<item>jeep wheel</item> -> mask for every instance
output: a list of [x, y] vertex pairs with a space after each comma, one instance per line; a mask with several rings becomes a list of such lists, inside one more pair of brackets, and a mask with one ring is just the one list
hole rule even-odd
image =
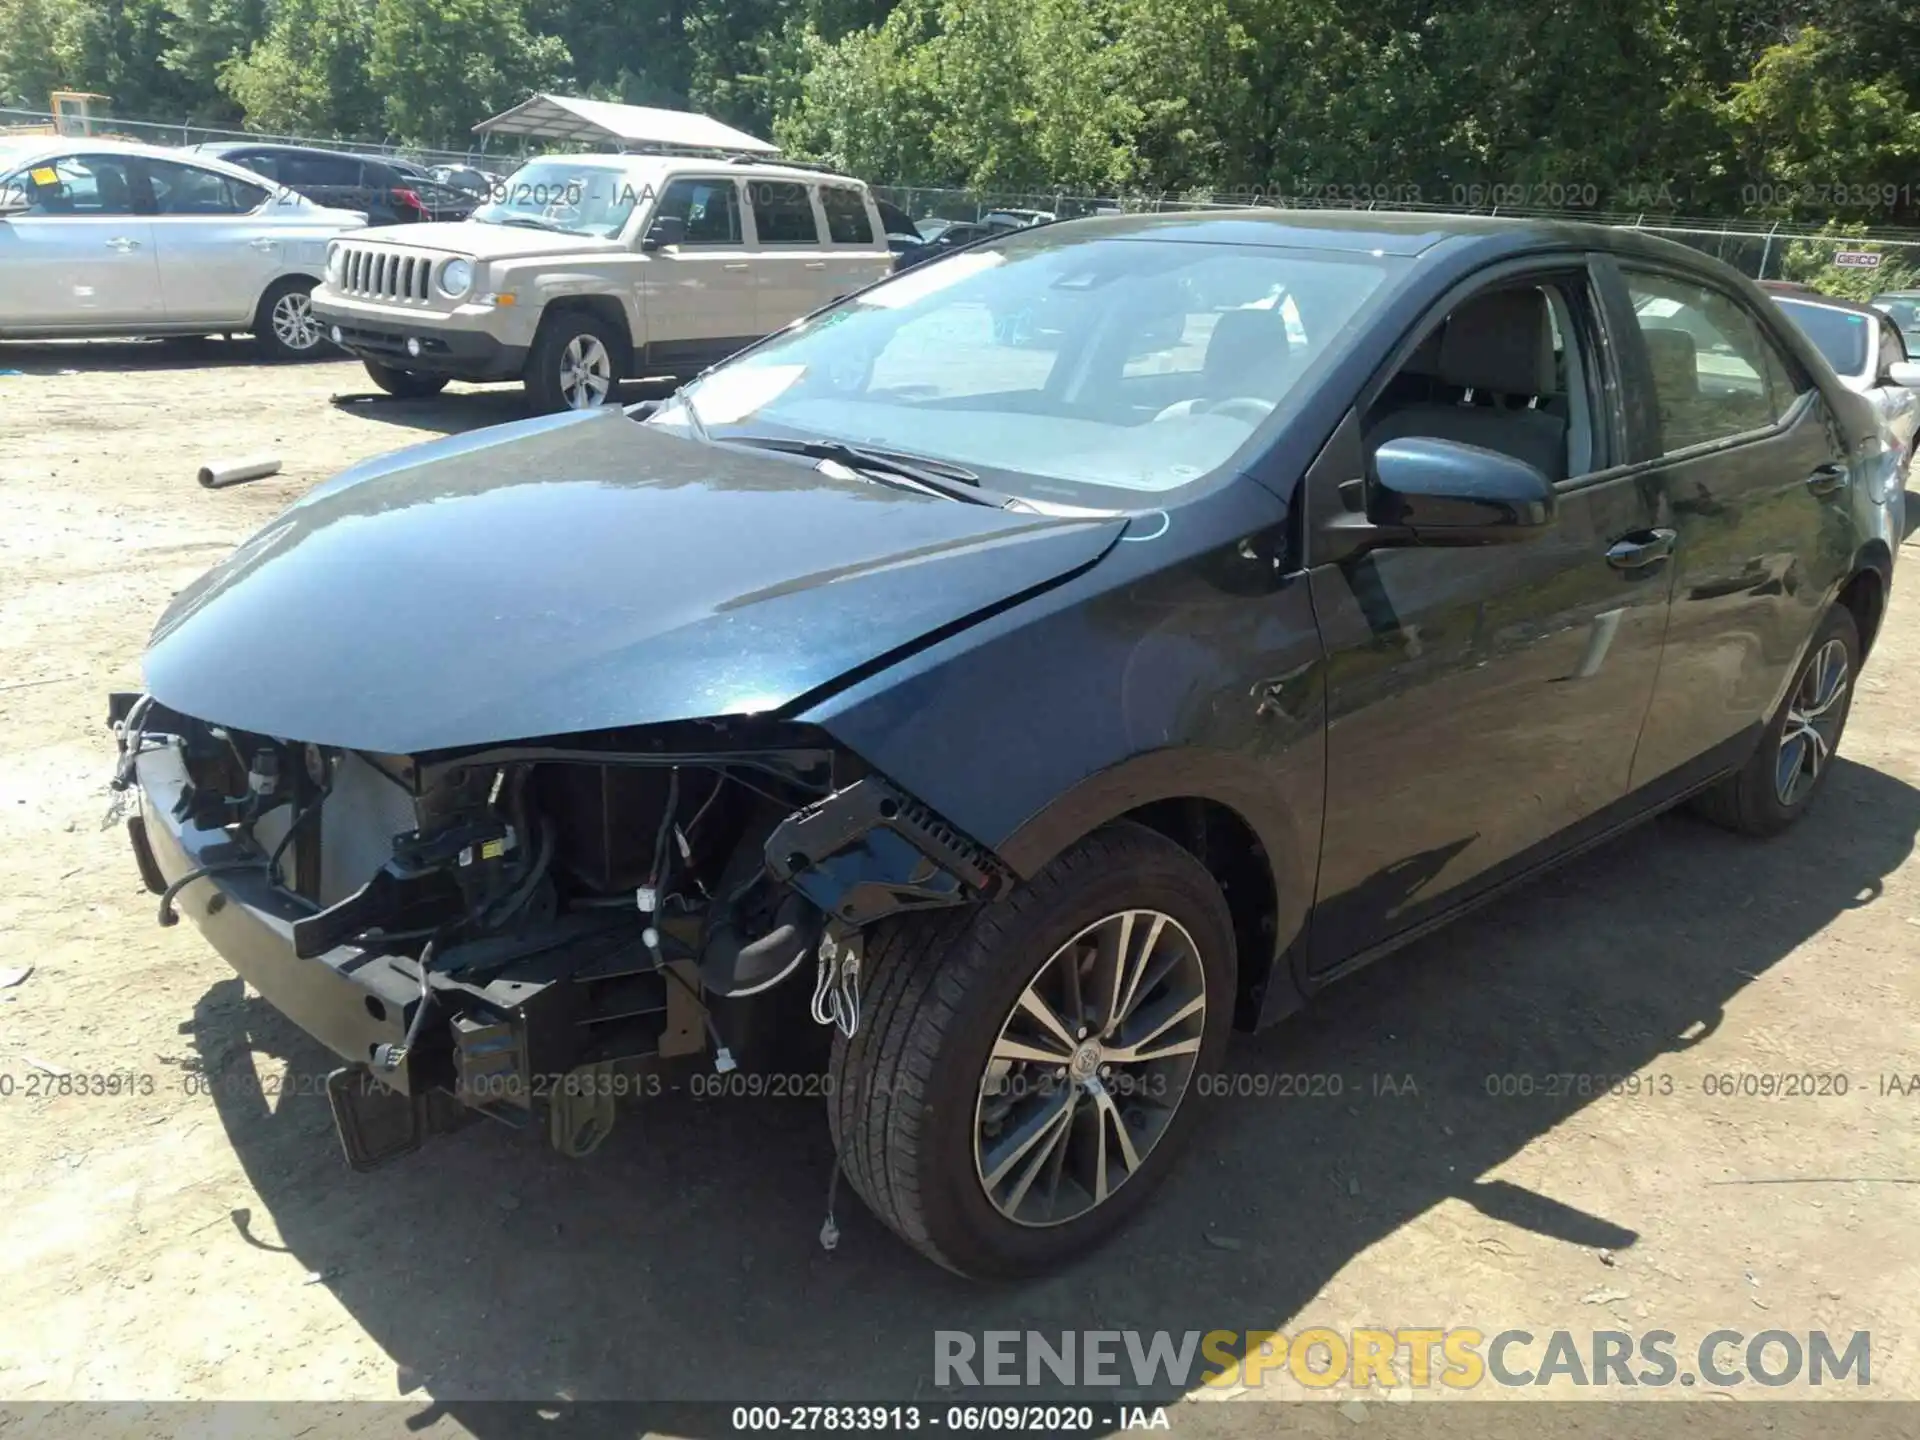
[[426, 398], [439, 394], [449, 384], [449, 377], [433, 375], [391, 367], [371, 360], [364, 360], [363, 364], [369, 376], [377, 386], [394, 397], [409, 399]]
[[1214, 879], [1189, 853], [1145, 827], [1119, 823], [1088, 837], [1002, 900], [969, 910], [886, 922], [867, 937], [864, 1015], [851, 1041], [836, 1033], [830, 1067], [830, 1128], [849, 1182], [884, 1223], [931, 1259], [963, 1275], [1004, 1277], [1045, 1271], [1099, 1242], [1135, 1212], [1171, 1167], [1200, 1107], [1191, 1094], [1219, 1064], [1230, 1029], [1236, 959], [1230, 916]]
[[274, 361], [307, 359], [328, 349], [323, 328], [311, 309], [310, 294], [316, 282], [298, 277], [288, 277], [275, 283], [260, 297], [251, 331], [264, 358]]
[[1807, 809], [1822, 784], [1840, 742], [1849, 713], [1860, 648], [1857, 626], [1850, 611], [1835, 604], [1816, 634], [1787, 694], [1746, 767], [1697, 797], [1694, 808], [1708, 820], [1737, 833], [1765, 837], [1785, 829]]
[[545, 318], [530, 352], [523, 377], [532, 409], [537, 414], [597, 408], [609, 402], [621, 378], [619, 361], [620, 347], [607, 321], [586, 312], [562, 312]]

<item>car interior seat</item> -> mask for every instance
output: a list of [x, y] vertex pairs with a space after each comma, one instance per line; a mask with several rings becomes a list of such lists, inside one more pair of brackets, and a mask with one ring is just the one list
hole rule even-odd
[[1437, 389], [1434, 398], [1411, 402], [1390, 394], [1387, 407], [1378, 406], [1366, 438], [1369, 455], [1389, 439], [1415, 437], [1447, 439], [1498, 451], [1533, 465], [1554, 482], [1568, 475], [1568, 425], [1565, 415], [1541, 407], [1557, 398], [1559, 385], [1548, 298], [1542, 289], [1528, 288], [1481, 294], [1454, 311], [1437, 333], [1437, 346], [1429, 351], [1432, 335], [1402, 368], [1401, 376], [1423, 379], [1417, 366], [1432, 365]]

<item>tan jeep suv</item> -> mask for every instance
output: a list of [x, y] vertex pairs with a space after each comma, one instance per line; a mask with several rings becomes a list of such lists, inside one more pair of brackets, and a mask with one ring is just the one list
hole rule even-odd
[[605, 404], [622, 378], [691, 375], [767, 333], [889, 273], [890, 258], [883, 226], [867, 188], [859, 181], [791, 165], [678, 156], [594, 154], [542, 158], [515, 171], [467, 221], [370, 228], [329, 246], [324, 284], [313, 292], [313, 310], [334, 341], [363, 360], [376, 385], [397, 396], [437, 394], [450, 380], [523, 381], [536, 413]]

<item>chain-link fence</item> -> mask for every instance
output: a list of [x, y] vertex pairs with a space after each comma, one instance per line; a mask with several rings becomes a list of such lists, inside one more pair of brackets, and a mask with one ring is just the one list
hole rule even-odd
[[[1841, 234], [1816, 227], [1756, 219], [1727, 220], [1580, 209], [1425, 204], [1403, 201], [1392, 203], [1371, 202], [1357, 208], [1423, 213], [1464, 213], [1569, 220], [1640, 229], [1715, 256], [1754, 279], [1805, 283], [1825, 293], [1861, 299], [1886, 291], [1920, 287], [1920, 233], [1874, 229]], [[1167, 196], [1098, 196], [1072, 192], [986, 191], [879, 185], [874, 190], [914, 218], [977, 222], [997, 212], [1037, 212], [1063, 220], [1096, 215], [1246, 208], [1257, 205], [1299, 209], [1356, 208], [1348, 201], [1286, 196], [1223, 196], [1207, 193]]]

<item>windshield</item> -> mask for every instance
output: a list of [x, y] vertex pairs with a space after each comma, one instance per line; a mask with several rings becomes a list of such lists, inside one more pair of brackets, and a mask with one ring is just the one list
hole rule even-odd
[[[944, 460], [988, 475], [994, 488], [1028, 498], [1126, 506], [1126, 494], [1086, 497], [1082, 487], [1160, 494], [1222, 467], [1263, 421], [1319, 371], [1345, 329], [1383, 295], [1388, 274], [1407, 262], [1374, 255], [1125, 238], [1080, 241], [1058, 231], [1029, 232], [912, 269], [776, 337], [680, 392], [712, 439], [753, 434], [840, 441]], [[650, 423], [687, 428], [685, 409], [673, 405]]]
[[641, 189], [623, 168], [571, 162], [535, 161], [519, 169], [494, 189], [491, 200], [474, 211], [471, 219], [484, 223], [524, 226], [602, 238], [617, 237], [642, 197]]
[[1887, 314], [1901, 330], [1909, 332], [1920, 330], [1920, 299], [1905, 297], [1877, 297], [1873, 303]]
[[1810, 339], [1839, 375], [1856, 376], [1866, 371], [1868, 354], [1868, 318], [1861, 315], [1817, 305], [1781, 300], [1780, 307]]

